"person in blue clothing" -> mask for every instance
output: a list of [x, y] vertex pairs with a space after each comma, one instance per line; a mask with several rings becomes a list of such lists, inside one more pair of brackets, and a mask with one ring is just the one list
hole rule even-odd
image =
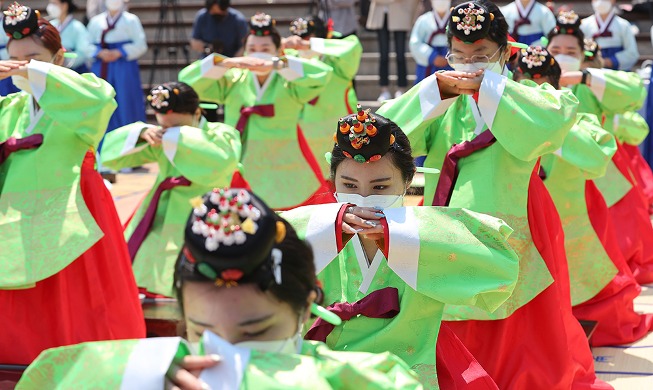
[[203, 54], [217, 53], [230, 57], [235, 57], [241, 55], [243, 50], [245, 40], [249, 33], [248, 21], [242, 13], [230, 7], [230, 0], [207, 0], [204, 8], [197, 13], [193, 26], [192, 35], [190, 43], [193, 50]]
[[91, 71], [99, 77], [109, 82], [115, 88], [118, 107], [112, 116], [108, 126], [108, 131], [139, 121], [145, 122], [146, 118], [145, 109], [145, 98], [142, 90], [138, 59], [145, 54], [148, 48], [145, 33], [140, 20], [136, 15], [125, 11], [125, 0], [105, 0], [107, 11], [92, 18], [88, 25], [90, 43], [86, 54], [92, 61]]

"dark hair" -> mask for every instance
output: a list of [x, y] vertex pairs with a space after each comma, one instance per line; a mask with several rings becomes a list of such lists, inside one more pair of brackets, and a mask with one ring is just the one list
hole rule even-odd
[[[54, 56], [58, 51], [62, 49], [61, 37], [58, 30], [53, 26], [47, 20], [43, 18], [38, 18], [38, 30], [23, 39], [30, 37], [34, 40], [39, 42]], [[10, 37], [7, 46], [16, 39]]]
[[[554, 62], [547, 73], [544, 77], [547, 77], [550, 84], [556, 89], [560, 90], [560, 79], [562, 71], [558, 63]], [[515, 71], [513, 74], [513, 80], [517, 81], [522, 78], [531, 79], [525, 76], [522, 72]]]
[[[494, 17], [491, 22], [488, 34], [486, 38], [498, 44], [499, 47], [503, 47], [507, 46], [508, 26], [504, 16], [497, 5], [490, 1], [486, 0], [475, 0], [474, 3], [484, 6]], [[449, 47], [451, 47], [451, 43], [453, 36], [453, 31], [449, 28], [447, 31], [447, 38]]]
[[307, 18], [307, 22], [313, 22], [313, 29], [314, 29], [313, 33], [316, 38], [326, 38], [328, 33], [326, 24], [325, 23], [322, 19], [317, 16], [314, 15]]
[[177, 81], [172, 81], [161, 84], [165, 87], [172, 91], [176, 89], [179, 92], [173, 106], [172, 111], [178, 113], [195, 114], [199, 106], [200, 100], [196, 91], [186, 83]]
[[[286, 234], [283, 241], [274, 246], [282, 252], [281, 278], [283, 282], [279, 285], [273, 283], [264, 291], [269, 291], [277, 300], [289, 304], [295, 312], [299, 312], [306, 307], [308, 296], [314, 290], [320, 295], [318, 287], [312, 250], [308, 243], [300, 239], [292, 226], [285, 220], [278, 216], [274, 217], [285, 225]], [[183, 283], [188, 280], [197, 283], [215, 283], [209, 280], [200, 281], [184, 278], [187, 274], [181, 271], [182, 253], [181, 251], [175, 266], [173, 286], [181, 309], [183, 312]]]
[[68, 4], [68, 13], [71, 14], [72, 14], [78, 10], [78, 8], [73, 2], [73, 0], [60, 0], [61, 3], [65, 3]]
[[230, 6], [230, 0], [206, 0], [205, 5], [206, 10], [208, 11], [214, 5], [218, 5], [219, 8], [224, 11], [228, 9]]
[[[416, 168], [412, 154], [412, 150], [408, 138], [403, 131], [399, 128], [397, 124], [389, 120], [392, 133], [395, 138], [395, 143], [385, 155], [391, 157], [394, 166], [398, 168], [401, 172], [403, 181], [407, 183], [412, 181]], [[331, 161], [330, 166], [331, 180], [335, 182], [336, 171], [341, 162], [348, 158], [344, 155], [343, 150], [335, 143], [331, 155]]]

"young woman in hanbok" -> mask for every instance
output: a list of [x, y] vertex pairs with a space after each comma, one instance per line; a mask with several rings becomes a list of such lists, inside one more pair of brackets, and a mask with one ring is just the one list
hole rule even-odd
[[409, 41], [409, 49], [416, 63], [416, 84], [437, 71], [443, 69], [450, 70], [452, 69], [445, 58], [448, 51], [446, 32], [446, 28], [451, 6], [451, 0], [431, 0], [432, 10], [418, 17], [412, 29]]
[[[252, 193], [237, 188], [211, 191], [203, 198], [197, 198], [185, 229], [184, 245], [175, 268], [175, 288], [184, 313], [189, 344], [179, 338], [160, 338], [111, 342], [89, 343], [46, 351], [25, 373], [16, 389], [48, 388], [53, 389], [86, 388], [160, 389], [167, 388], [194, 389], [218, 388], [239, 389], [369, 389], [374, 390], [423, 389], [415, 375], [404, 362], [388, 352], [378, 354], [332, 351], [322, 343], [302, 340], [302, 328], [312, 312], [338, 324], [337, 317], [316, 305], [315, 300], [320, 295], [311, 248], [298, 237], [293, 227], [277, 215]], [[190, 356], [193, 349], [205, 356]], [[220, 233], [214, 235], [216, 225]]]
[[448, 26], [450, 54], [448, 58], [455, 70], [440, 72], [427, 78], [400, 98], [381, 106], [378, 113], [394, 120], [405, 130], [414, 148], [414, 155], [427, 155], [424, 166], [443, 169], [439, 177], [426, 175], [424, 204], [461, 207], [499, 217], [515, 230], [508, 240], [520, 257], [520, 274], [516, 289], [506, 303], [490, 314], [462, 305], [446, 305], [444, 319], [502, 389], [551, 388], [610, 388], [594, 374], [593, 360], [584, 332], [572, 313], [569, 294], [569, 279], [561, 224], [553, 202], [538, 174], [540, 156], [558, 150], [575, 121], [577, 100], [570, 91], [558, 91], [548, 85], [528, 86], [512, 81], [506, 74], [505, 65], [511, 53], [507, 39], [508, 27], [500, 11], [492, 2], [465, 2], [452, 10]]
[[323, 21], [316, 17], [306, 19], [300, 18], [292, 22], [290, 29], [292, 36], [282, 40], [282, 45], [287, 56], [293, 54], [303, 58], [321, 62], [331, 67], [333, 71], [333, 75], [323, 92], [319, 96], [305, 104], [302, 111], [299, 124], [314, 155], [320, 166], [325, 179], [329, 177], [329, 166], [323, 156], [332, 149], [333, 124], [345, 113], [350, 114], [354, 112], [358, 101], [352, 82], [358, 71], [363, 49], [359, 40], [354, 34], [342, 39], [333, 39], [340, 33], [330, 30], [330, 22], [325, 25]]
[[600, 47], [601, 53], [604, 60], [604, 68], [629, 71], [636, 63], [639, 58], [639, 54], [636, 41], [635, 36], [630, 23], [616, 14], [616, 0], [592, 0], [591, 5], [595, 13], [582, 20], [580, 28], [586, 37], [594, 39]]
[[[323, 341], [336, 350], [376, 352], [390, 351], [404, 360], [417, 372], [426, 388], [453, 388], [451, 382], [459, 382], [466, 367], [481, 367], [447, 328], [440, 332], [440, 323], [445, 304], [467, 304], [492, 312], [508, 298], [515, 285], [518, 268], [516, 255], [507, 243], [511, 229], [500, 220], [458, 208], [423, 207], [402, 207], [404, 195], [416, 171], [410, 145], [404, 133], [392, 121], [360, 109], [356, 114], [345, 117], [336, 128], [336, 145], [329, 157], [338, 203], [301, 207], [282, 214], [314, 248], [318, 275], [324, 287], [325, 304], [345, 321], [341, 326], [333, 327], [318, 320], [306, 334], [306, 338]], [[477, 380], [465, 383], [462, 388], [497, 388], [482, 368]]]
[[142, 88], [138, 60], [148, 49], [145, 33], [138, 16], [124, 10], [124, 0], [106, 0], [107, 11], [93, 17], [89, 22], [87, 26], [91, 43], [88, 48], [87, 57], [92, 59], [91, 71], [99, 77], [109, 82], [115, 90], [118, 107], [112, 116], [107, 131], [139, 121], [145, 121], [145, 103]]
[[198, 94], [186, 84], [179, 82], [170, 82], [153, 88], [148, 98], [149, 104], [156, 113], [158, 127], [139, 122], [109, 132], [104, 141], [102, 156], [104, 165], [115, 170], [142, 165], [146, 163], [158, 162], [159, 172], [155, 183], [126, 227], [125, 234], [138, 286], [152, 293], [172, 296], [173, 265], [183, 243], [183, 228], [186, 222], [188, 201], [216, 187], [228, 186], [238, 165], [241, 153], [240, 135], [233, 127], [220, 123], [207, 123], [202, 129], [200, 124], [201, 114]]
[[332, 68], [318, 61], [311, 61], [295, 57], [281, 57], [281, 38], [274, 26], [276, 22], [268, 15], [259, 13], [250, 20], [251, 32], [247, 39], [245, 49], [246, 57], [228, 58], [213, 54], [188, 66], [179, 73], [179, 80], [187, 83], [197, 91], [201, 100], [225, 104], [225, 123], [235, 127], [241, 134], [243, 146], [243, 175], [253, 190], [266, 196], [267, 204], [276, 209], [286, 209], [315, 202], [317, 198], [329, 192], [319, 165], [298, 125], [301, 112], [305, 104], [319, 96], [331, 78]]
[[51, 0], [46, 8], [48, 15], [52, 17], [51, 24], [57, 28], [60, 34], [63, 46], [67, 53], [74, 53], [76, 56], [65, 65], [79, 73], [87, 73], [89, 70], [86, 64], [87, 60], [87, 53], [89, 45], [89, 34], [83, 23], [75, 19], [73, 14], [78, 9], [72, 0]]
[[5, 13], [4, 30], [13, 34], [7, 46], [11, 61], [0, 61], [0, 80], [11, 77], [22, 92], [0, 98], [0, 240], [3, 246], [0, 255], [0, 310], [5, 320], [0, 336], [0, 364], [29, 364], [43, 349], [88, 341], [143, 337], [145, 333], [144, 321], [121, 227], [111, 196], [94, 167], [94, 150], [104, 133], [104, 127], [115, 107], [111, 85], [91, 74], [82, 75], [63, 67], [63, 50], [57, 30], [28, 7], [13, 3]]
[[552, 11], [545, 5], [535, 0], [516, 0], [500, 8], [508, 24], [509, 34], [516, 40], [527, 45], [538, 44], [541, 38], [546, 36], [551, 29], [555, 27], [555, 17]]
[[[560, 150], [543, 156], [541, 174], [559, 213], [563, 227], [570, 279], [571, 299], [574, 315], [581, 320], [599, 321], [590, 341], [593, 346], [614, 345], [631, 343], [645, 336], [653, 326], [653, 314], [639, 314], [635, 312], [633, 302], [641, 290], [619, 248], [616, 235], [605, 200], [592, 180], [604, 175], [613, 155], [617, 150], [617, 143], [614, 136], [602, 128], [595, 115], [581, 112]], [[559, 90], [561, 70], [552, 55], [540, 46], [522, 50], [514, 77], [518, 80], [532, 80], [538, 84], [547, 82]]]
[[[581, 71], [581, 64], [585, 57], [584, 52], [585, 43], [578, 16], [572, 11], [560, 13], [557, 18], [558, 25], [549, 33], [547, 50], [555, 57], [562, 70], [560, 85], [569, 87], [580, 102], [579, 111], [593, 114], [600, 118], [602, 126], [610, 132], [614, 132], [614, 116], [636, 110], [643, 104], [646, 92], [638, 75], [631, 72], [617, 71], [609, 69], [587, 68]], [[594, 181], [601, 192], [609, 208], [613, 223], [618, 234], [617, 238], [623, 254], [637, 280], [641, 284], [653, 281], [653, 230], [648, 211], [648, 204], [630, 170], [629, 155], [618, 145], [618, 149], [606, 171], [606, 175]]]

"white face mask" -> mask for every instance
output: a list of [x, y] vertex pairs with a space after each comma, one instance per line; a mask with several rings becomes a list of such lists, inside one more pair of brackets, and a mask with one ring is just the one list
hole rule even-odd
[[234, 344], [235, 346], [254, 350], [262, 352], [268, 352], [288, 354], [297, 354], [301, 352], [301, 350], [303, 339], [299, 332], [290, 338], [281, 340], [261, 341], [245, 341]]
[[49, 3], [46, 7], [47, 14], [53, 18], [55, 18], [55, 19], [60, 17], [62, 12], [61, 7], [53, 3]]
[[606, 14], [610, 12], [612, 8], [612, 2], [609, 0], [594, 0], [596, 1], [592, 1], [592, 7], [595, 13], [601, 15]]
[[469, 63], [455, 64], [452, 66], [455, 71], [473, 73], [479, 70], [483, 69], [487, 71], [491, 71], [502, 75], [503, 69], [503, 65], [499, 62], [491, 62], [489, 63]]
[[117, 11], [123, 8], [124, 2], [123, 0], [106, 0], [105, 2], [106, 8], [110, 11]]
[[358, 194], [342, 193], [335, 193], [338, 202], [354, 204], [360, 207], [369, 207], [371, 208], [376, 207], [384, 209], [391, 208], [398, 208], [403, 207], [404, 194], [400, 195], [371, 195], [364, 197]]
[[449, 0], [431, 0], [432, 9], [437, 12], [441, 14], [443, 14], [449, 11], [451, 7], [451, 1]]
[[302, 332], [304, 323], [303, 321], [304, 317], [303, 310], [299, 317], [297, 326], [297, 332], [290, 338], [280, 340], [260, 341], [252, 340], [254, 341], [245, 341], [234, 344], [235, 346], [254, 350], [262, 352], [268, 352], [290, 354], [300, 354], [303, 341]]
[[14, 75], [11, 78], [12, 82], [16, 87], [22, 91], [24, 91], [31, 94], [31, 89], [30, 84], [28, 79], [22, 76]]
[[581, 65], [581, 61], [577, 58], [569, 55], [563, 54], [559, 54], [553, 57], [558, 63], [562, 71], [563, 72], [567, 72], [576, 71], [580, 70]]

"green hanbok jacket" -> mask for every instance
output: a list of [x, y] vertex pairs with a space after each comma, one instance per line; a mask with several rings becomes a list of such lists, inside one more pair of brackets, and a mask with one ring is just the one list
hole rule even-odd
[[87, 207], [80, 190], [80, 171], [85, 154], [96, 147], [102, 138], [108, 121], [116, 107], [113, 88], [108, 83], [92, 74], [79, 74], [71, 70], [48, 63], [32, 60], [28, 65], [28, 78], [14, 77], [22, 92], [0, 97], [0, 143], [12, 137], [19, 139], [37, 135], [43, 135], [43, 145], [34, 149], [15, 151], [0, 167], [0, 236], [2, 241], [0, 255], [0, 289], [32, 287], [35, 283], [56, 274], [89, 249], [104, 236]]
[[[415, 156], [426, 155], [424, 167], [441, 168], [448, 152], [453, 145], [472, 140], [487, 129], [491, 130], [496, 139], [495, 143], [460, 160], [458, 164], [458, 177], [448, 206], [461, 207], [500, 218], [515, 231], [508, 240], [519, 256], [519, 279], [513, 295], [497, 310], [491, 313], [466, 306], [447, 305], [444, 320], [489, 319], [504, 319], [529, 302], [553, 282], [553, 278], [533, 241], [528, 220], [528, 193], [531, 176], [540, 157], [558, 150], [575, 121], [578, 101], [570, 91], [559, 91], [546, 84], [539, 86], [518, 83], [503, 75], [488, 71], [484, 75], [477, 101], [467, 94], [442, 100], [435, 75], [425, 79], [402, 96], [383, 105], [377, 113], [394, 121], [408, 136]], [[424, 204], [431, 204], [439, 175], [425, 175]]]
[[141, 131], [152, 125], [138, 122], [112, 131], [107, 134], [102, 149], [103, 165], [116, 170], [127, 167], [133, 167], [153, 162], [158, 163], [159, 171], [155, 183], [131, 219], [125, 230], [125, 239], [129, 240], [151, 203], [152, 198], [158, 186], [167, 178], [183, 176], [191, 182], [190, 186], [179, 186], [163, 192], [157, 206], [156, 214], [150, 230], [134, 258], [133, 267], [137, 285], [155, 293], [169, 296], [173, 296], [173, 281], [174, 265], [183, 244], [183, 234], [191, 208], [190, 199], [203, 195], [214, 188], [229, 186], [234, 172], [237, 168], [241, 152], [240, 136], [233, 127], [219, 123], [208, 123], [204, 129], [188, 126], [168, 128], [164, 135], [160, 146], [153, 146], [140, 138]]
[[[192, 64], [180, 71], [179, 80], [185, 82], [195, 89], [202, 100], [225, 105], [225, 123], [238, 129], [242, 134], [243, 154], [241, 159], [244, 178], [248, 181], [253, 191], [264, 195], [268, 205], [273, 208], [282, 209], [300, 205], [309, 199], [323, 184], [323, 177], [308, 144], [302, 145], [303, 136], [298, 129], [300, 114], [305, 104], [320, 95], [331, 78], [332, 69], [323, 63], [288, 57], [286, 68], [271, 73], [264, 84], [260, 85], [255, 74], [245, 69], [228, 69], [214, 64], [215, 55], [211, 55]], [[249, 113], [253, 110], [262, 110], [257, 113]], [[312, 169], [311, 162], [316, 165]]]
[[[322, 343], [305, 341], [300, 354], [284, 354], [243, 351], [236, 357], [223, 356], [223, 360], [215, 367], [220, 378], [220, 385], [227, 389], [249, 389], [253, 390], [272, 389], [284, 390], [289, 389], [324, 390], [333, 389], [353, 389], [392, 390], [397, 389], [418, 390], [423, 389], [412, 371], [399, 359], [388, 352], [377, 354], [357, 352], [334, 352]], [[163, 390], [166, 373], [172, 364], [191, 354], [188, 345], [183, 339], [177, 337], [83, 343], [77, 345], [55, 348], [44, 351], [28, 368], [17, 385], [16, 390], [49, 389], [55, 390], [86, 389]], [[204, 370], [203, 376], [210, 370]]]
[[358, 236], [354, 236], [347, 242], [340, 229], [342, 210], [348, 205], [341, 203], [332, 204], [302, 207], [282, 213], [282, 217], [291, 223], [299, 235], [310, 243], [314, 252], [317, 276], [323, 285], [326, 305], [343, 302], [354, 303], [381, 289], [389, 287], [397, 288], [399, 313], [392, 318], [370, 318], [364, 315], [357, 316], [336, 327], [328, 336], [326, 344], [334, 350], [376, 352], [389, 351], [403, 359], [419, 376], [426, 388], [437, 389], [435, 346], [445, 305], [453, 304], [475, 306], [482, 310], [492, 312], [502, 305], [512, 292], [517, 281], [518, 269], [517, 255], [506, 242], [512, 231], [504, 222], [492, 217], [458, 208], [430, 207], [408, 207], [384, 210], [386, 225], [385, 248], [379, 249], [373, 259], [367, 259]]

